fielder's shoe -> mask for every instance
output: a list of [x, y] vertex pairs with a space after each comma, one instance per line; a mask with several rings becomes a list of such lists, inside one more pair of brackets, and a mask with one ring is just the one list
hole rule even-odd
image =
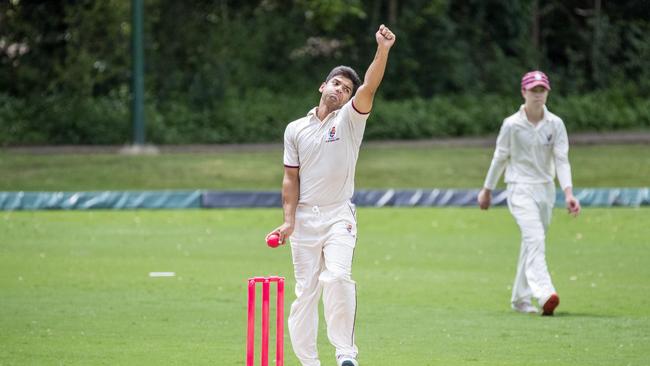
[[545, 316], [553, 316], [554, 311], [557, 307], [558, 306], [560, 301], [558, 295], [554, 293], [549, 298], [544, 304], [543, 306], [543, 310], [542, 315]]
[[538, 313], [539, 309], [531, 304], [532, 303], [526, 302], [515, 302], [517, 303], [512, 303], [512, 309], [518, 312], [523, 313], [531, 314], [534, 313]]
[[342, 356], [337, 357], [338, 365], [341, 366], [359, 366], [359, 363], [353, 357], [347, 356], [342, 355]]

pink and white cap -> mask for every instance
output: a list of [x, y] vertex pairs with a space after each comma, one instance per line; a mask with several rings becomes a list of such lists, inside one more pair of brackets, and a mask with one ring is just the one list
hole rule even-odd
[[541, 71], [531, 71], [525, 74], [522, 78], [521, 82], [521, 86], [523, 90], [529, 90], [537, 86], [542, 86], [546, 89], [550, 91], [551, 89], [549, 80], [546, 74]]

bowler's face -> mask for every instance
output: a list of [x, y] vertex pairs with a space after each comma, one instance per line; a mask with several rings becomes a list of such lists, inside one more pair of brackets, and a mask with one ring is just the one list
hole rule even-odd
[[341, 75], [336, 75], [327, 82], [322, 84], [319, 89], [326, 104], [337, 109], [341, 107], [352, 98], [353, 82], [349, 79]]

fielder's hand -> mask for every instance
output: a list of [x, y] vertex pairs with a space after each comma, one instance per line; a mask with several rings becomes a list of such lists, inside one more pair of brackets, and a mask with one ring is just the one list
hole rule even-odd
[[479, 192], [479, 193], [477, 198], [479, 206], [482, 210], [486, 210], [490, 207], [491, 203], [491, 190], [484, 188]]
[[569, 215], [570, 214], [575, 217], [579, 215], [581, 208], [579, 201], [573, 196], [567, 196], [565, 202], [566, 200], [567, 211], [568, 209]]

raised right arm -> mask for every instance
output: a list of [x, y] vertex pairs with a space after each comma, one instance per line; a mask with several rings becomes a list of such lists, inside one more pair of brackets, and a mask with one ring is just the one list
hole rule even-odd
[[362, 113], [367, 113], [371, 110], [375, 94], [383, 78], [387, 63], [389, 51], [394, 44], [396, 40], [395, 36], [390, 29], [382, 24], [379, 28], [375, 35], [377, 43], [377, 49], [373, 60], [369, 66], [365, 74], [363, 83], [357, 91], [354, 97], [354, 105], [357, 110]]

